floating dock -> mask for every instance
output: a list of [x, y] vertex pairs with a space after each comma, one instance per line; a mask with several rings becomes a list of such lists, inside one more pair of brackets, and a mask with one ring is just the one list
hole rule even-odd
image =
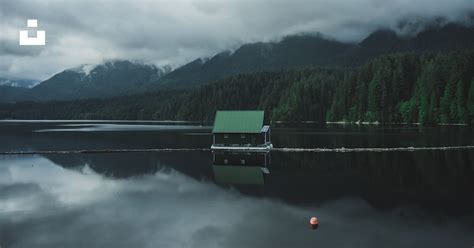
[[263, 146], [230, 146], [214, 145], [214, 143], [211, 147], [211, 150], [216, 151], [220, 151], [239, 152], [267, 152], [273, 149], [273, 145], [270, 143]]

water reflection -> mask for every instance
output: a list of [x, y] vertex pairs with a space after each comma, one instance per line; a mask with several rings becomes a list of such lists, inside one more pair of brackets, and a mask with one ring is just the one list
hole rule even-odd
[[[424, 216], [415, 208], [400, 208], [390, 211], [378, 211], [361, 199], [345, 197], [311, 206], [301, 206], [284, 203], [278, 200], [247, 197], [235, 191], [222, 188], [205, 181], [197, 180], [171, 169], [166, 170], [160, 169], [151, 174], [116, 179], [98, 174], [86, 164], [80, 169], [65, 169], [42, 156], [3, 156], [0, 165], [0, 246], [5, 247], [197, 247], [306, 247], [317, 245], [327, 247], [470, 247], [472, 240], [472, 218], [445, 218]], [[308, 228], [308, 218], [316, 214], [322, 223], [317, 232]]]
[[[474, 195], [474, 150], [372, 153], [298, 153], [272, 152], [264, 155], [246, 154], [214, 154], [204, 151], [149, 153], [87, 154], [63, 154], [39, 156], [0, 156], [0, 247], [307, 247], [317, 245], [324, 247], [472, 247]], [[192, 127], [187, 130], [177, 130], [113, 131], [103, 129], [93, 132], [33, 132], [39, 130], [58, 128], [59, 123], [31, 123], [23, 125], [0, 122], [0, 150], [64, 150], [120, 148], [198, 148], [209, 147], [212, 141], [208, 131]], [[379, 129], [370, 130], [343, 128], [309, 130], [295, 129], [274, 129], [272, 140], [277, 147], [358, 147], [446, 145], [474, 144], [472, 129], [456, 127], [433, 129]], [[321, 227], [315, 232], [308, 229], [308, 218], [315, 215], [321, 220]]]
[[103, 154], [92, 154], [44, 155], [53, 163], [65, 168], [81, 171], [85, 165], [96, 173], [113, 178], [125, 178], [153, 174], [158, 171], [172, 169], [201, 181], [215, 182], [225, 188], [233, 188], [247, 195], [269, 198], [277, 198], [292, 204], [312, 205], [345, 197], [354, 197], [363, 199], [379, 210], [392, 209], [402, 206], [418, 206], [428, 211], [445, 215], [457, 215], [470, 214], [474, 208], [474, 151], [428, 151], [377, 153], [366, 152], [362, 153], [297, 153], [275, 152], [260, 154], [214, 154], [204, 151], [184, 152]]
[[[58, 129], [65, 128], [64, 125], [70, 125], [75, 122], [60, 122], [20, 123], [0, 121], [0, 151], [20, 151], [43, 150], [62, 150], [127, 149], [152, 148], [198, 148], [209, 147], [213, 137], [209, 133], [209, 128], [189, 125], [176, 128], [172, 125], [147, 125], [149, 128], [144, 128], [145, 125], [135, 125], [115, 124], [112, 128], [108, 128], [113, 124], [81, 124], [95, 126], [89, 128], [90, 131], [81, 130], [82, 126], [67, 127], [68, 131], [50, 131]], [[123, 131], [114, 131], [113, 129], [117, 129]]]
[[212, 166], [215, 179], [217, 183], [224, 184], [264, 185], [265, 179], [270, 173], [268, 167], [270, 164], [270, 152], [223, 152], [213, 151], [213, 162]]

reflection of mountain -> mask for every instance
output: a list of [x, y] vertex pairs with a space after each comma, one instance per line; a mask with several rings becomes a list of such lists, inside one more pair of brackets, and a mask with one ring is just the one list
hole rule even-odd
[[148, 174], [153, 174], [159, 170], [166, 170], [173, 169], [181, 172], [189, 176], [199, 179], [211, 179], [211, 168], [203, 166], [209, 159], [209, 154], [201, 152], [185, 152], [171, 153], [165, 152], [163, 153], [122, 153], [100, 154], [49, 154], [44, 156], [56, 164], [65, 168], [72, 169], [81, 169], [86, 165], [90, 167], [95, 172], [108, 177], [119, 178], [124, 178]]
[[[312, 247], [316, 245], [324, 247], [343, 246], [347, 244], [356, 244], [361, 247], [407, 247], [470, 247], [473, 233], [472, 214], [453, 219], [451, 214], [430, 214], [418, 209], [402, 207], [394, 211], [377, 211], [358, 197], [350, 199], [345, 198], [323, 204], [312, 204], [308, 206], [286, 204], [276, 199], [262, 199], [242, 196], [233, 191], [223, 190], [209, 183], [193, 180], [179, 173], [158, 172], [156, 176], [139, 177], [128, 180], [117, 180], [105, 179], [88, 171], [82, 174], [55, 168], [50, 162], [38, 157], [17, 157], [9, 160], [5, 165], [0, 155], [0, 207], [0, 237], [2, 244], [11, 247], [38, 247], [38, 242], [44, 247], [70, 247], [76, 244], [81, 247], [186, 247], [190, 244], [194, 247], [203, 248], [214, 247], [217, 243], [232, 247]], [[307, 221], [314, 214], [320, 218], [322, 226], [317, 232], [308, 230]], [[194, 163], [186, 163], [187, 168], [193, 167]], [[35, 162], [42, 166], [29, 166]], [[184, 153], [175, 156], [185, 157]]]
[[378, 208], [390, 208], [401, 205], [420, 205], [429, 209], [441, 210], [446, 209], [456, 210], [460, 214], [471, 211], [474, 207], [474, 174], [472, 170], [472, 161], [474, 161], [474, 151], [469, 149], [464, 151], [426, 152], [344, 153], [272, 153], [272, 164], [270, 168], [272, 175], [266, 182], [266, 187], [279, 190], [267, 191], [268, 195], [274, 195], [295, 202], [303, 203], [308, 201], [321, 202], [327, 200], [333, 200], [346, 196], [360, 196]]
[[320, 203], [330, 200], [336, 200], [342, 197], [361, 197], [377, 208], [391, 208], [403, 205], [420, 205], [427, 209], [444, 210], [455, 210], [460, 214], [471, 211], [474, 206], [473, 175], [469, 160], [474, 162], [474, 151], [465, 151], [435, 152], [369, 153], [286, 153], [276, 152], [272, 154], [272, 164], [267, 167], [271, 174], [267, 175], [260, 165], [211, 165], [212, 158], [209, 152], [197, 151], [194, 152], [144, 153], [92, 154], [74, 155], [48, 155], [47, 158], [66, 168], [81, 168], [86, 164], [95, 171], [103, 175], [120, 178], [154, 173], [158, 170], [171, 168], [199, 180], [209, 181], [216, 180], [219, 184], [230, 185], [245, 194], [279, 198], [292, 203], [302, 204], [309, 203]]
[[68, 169], [81, 169], [87, 165], [94, 171], [105, 176], [117, 178], [123, 178], [140, 175], [155, 173], [159, 168], [159, 159], [139, 153], [134, 153], [130, 154], [94, 154], [80, 155], [76, 154], [62, 155], [55, 154], [45, 155], [46, 159], [47, 158], [56, 164]]
[[[345, 197], [361, 197], [377, 208], [391, 208], [403, 205], [421, 205], [427, 209], [442, 210], [448, 209], [460, 214], [474, 210], [474, 174], [473, 170], [474, 150], [457, 151], [364, 153], [309, 153], [271, 152], [271, 164], [267, 168], [271, 175], [262, 174], [262, 160], [245, 159], [245, 164], [241, 164], [243, 156], [234, 154], [218, 157], [216, 161], [224, 166], [246, 166], [263, 177], [263, 185], [247, 185], [233, 184], [230, 186], [245, 194], [279, 198], [292, 203], [303, 204], [309, 203], [316, 204]], [[186, 131], [172, 133], [147, 131], [143, 132], [70, 132], [32, 133], [29, 125], [14, 125], [2, 123], [0, 130], [0, 151], [19, 150], [65, 150], [119, 148], [186, 147], [209, 147], [212, 141], [211, 136], [201, 133]], [[154, 173], [158, 170], [171, 168], [196, 179], [209, 182], [219, 179], [212, 165], [212, 154], [208, 150], [187, 152], [87, 154], [69, 154], [44, 156], [56, 164], [68, 169], [81, 168], [87, 164], [93, 170], [105, 176], [121, 178]], [[339, 129], [345, 136], [331, 134], [332, 140], [326, 139], [327, 133], [316, 134], [310, 141], [306, 139], [311, 132], [298, 130], [306, 136], [293, 134], [291, 140], [283, 129], [274, 129], [272, 140], [285, 144], [287, 137], [295, 146], [303, 144], [315, 147], [342, 146], [349, 147], [352, 143], [346, 139], [359, 139], [361, 144], [382, 144], [382, 139], [387, 143], [387, 135], [378, 135], [379, 129], [374, 132], [364, 131], [368, 136], [359, 135], [355, 136]], [[438, 142], [444, 141], [453, 145], [462, 145], [469, 141], [464, 138], [473, 136], [465, 129], [456, 128], [443, 128], [444, 136], [437, 136], [427, 129], [421, 134], [439, 138]], [[33, 123], [34, 129], [51, 128], [51, 123]], [[410, 129], [405, 131], [407, 136], [421, 133]], [[419, 145], [430, 139], [420, 137], [415, 146]], [[336, 132], [337, 130], [326, 129], [326, 132]], [[226, 157], [227, 165], [223, 162]]]

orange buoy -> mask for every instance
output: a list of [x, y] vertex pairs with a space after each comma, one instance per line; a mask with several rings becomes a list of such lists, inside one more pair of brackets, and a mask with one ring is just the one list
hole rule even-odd
[[312, 229], [317, 229], [319, 225], [319, 221], [317, 217], [312, 217], [310, 220], [310, 224]]

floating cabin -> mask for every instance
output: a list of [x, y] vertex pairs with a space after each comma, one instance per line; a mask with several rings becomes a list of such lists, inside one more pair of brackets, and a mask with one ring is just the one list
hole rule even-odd
[[251, 151], [259, 152], [271, 150], [272, 146], [270, 136], [270, 126], [264, 124], [264, 111], [217, 111], [214, 123], [213, 132], [213, 144], [211, 147], [212, 150], [235, 151]]

